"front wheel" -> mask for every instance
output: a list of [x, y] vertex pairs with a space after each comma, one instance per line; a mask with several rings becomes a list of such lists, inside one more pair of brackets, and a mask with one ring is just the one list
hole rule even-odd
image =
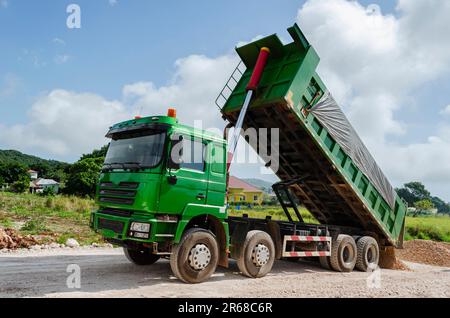
[[219, 251], [218, 244], [214, 235], [210, 231], [199, 228], [194, 228], [187, 231], [183, 236], [179, 244], [175, 244], [172, 249], [172, 253], [170, 257], [170, 265], [173, 273], [177, 278], [186, 283], [200, 283], [210, 278], [214, 273], [217, 267]]
[[133, 249], [124, 248], [124, 253], [128, 260], [133, 263], [140, 266], [151, 265], [158, 261], [160, 258], [160, 256], [151, 253], [150, 250], [146, 249], [139, 250]]

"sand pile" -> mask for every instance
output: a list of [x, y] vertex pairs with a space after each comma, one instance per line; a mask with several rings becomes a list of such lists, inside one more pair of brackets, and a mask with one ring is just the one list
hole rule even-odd
[[403, 250], [396, 250], [396, 254], [398, 258], [402, 260], [431, 265], [437, 266], [450, 267], [450, 243], [429, 241], [423, 240], [415, 240], [411, 241], [405, 241]]
[[0, 228], [0, 249], [10, 249], [25, 248], [29, 248], [30, 246], [38, 244], [38, 243], [35, 238], [29, 235], [25, 236], [22, 236], [18, 234], [15, 230], [9, 229], [4, 229]]

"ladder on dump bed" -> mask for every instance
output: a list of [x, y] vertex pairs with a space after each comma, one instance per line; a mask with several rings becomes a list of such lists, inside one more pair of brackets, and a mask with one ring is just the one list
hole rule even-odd
[[290, 222], [294, 222], [289, 209], [293, 209], [298, 220], [293, 229], [293, 235], [285, 235], [283, 239], [282, 256], [286, 258], [293, 257], [326, 257], [331, 256], [331, 251], [332, 237], [329, 236], [327, 227], [320, 229], [319, 226], [305, 223], [301, 215], [296, 202], [289, 189], [290, 187], [303, 181], [307, 176], [277, 183], [272, 186], [273, 190], [283, 209], [289, 221]]
[[218, 96], [215, 101], [215, 103], [220, 110], [224, 107], [228, 100], [231, 95], [241, 79], [246, 70], [246, 68], [245, 64], [241, 61], [240, 61], [223, 88]]

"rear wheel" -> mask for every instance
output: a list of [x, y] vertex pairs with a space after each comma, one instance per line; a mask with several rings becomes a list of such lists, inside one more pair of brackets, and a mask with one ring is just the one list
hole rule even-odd
[[124, 248], [124, 253], [128, 260], [133, 263], [140, 266], [151, 265], [158, 261], [160, 258], [160, 256], [151, 253], [149, 249], [142, 249], [140, 250]]
[[194, 228], [187, 231], [183, 236], [179, 244], [174, 245], [170, 259], [170, 265], [173, 273], [177, 278], [186, 283], [200, 283], [210, 278], [216, 270], [218, 262], [218, 245], [213, 233], [207, 230], [198, 228]]
[[357, 243], [357, 257], [356, 268], [361, 271], [365, 272], [373, 270], [378, 266], [380, 256], [379, 247], [377, 241], [373, 238], [369, 236], [366, 236], [359, 239]]
[[332, 268], [336, 271], [343, 272], [352, 272], [356, 264], [357, 258], [357, 249], [355, 241], [351, 236], [342, 234], [337, 237], [336, 241], [333, 242], [330, 260], [330, 264]]
[[251, 231], [248, 232], [243, 246], [240, 253], [237, 263], [238, 266], [243, 275], [253, 278], [259, 278], [264, 276], [271, 271], [275, 258], [275, 247], [272, 239], [268, 233], [261, 231]]
[[331, 270], [330, 257], [319, 257], [320, 264], [324, 269]]

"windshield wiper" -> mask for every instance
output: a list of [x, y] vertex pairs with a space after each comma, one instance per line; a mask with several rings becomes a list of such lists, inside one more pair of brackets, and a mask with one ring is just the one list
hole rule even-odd
[[119, 162], [115, 162], [111, 163], [105, 163], [102, 170], [105, 171], [110, 171], [114, 169], [113, 167], [114, 165], [118, 165], [122, 167], [122, 169], [130, 169], [132, 168], [128, 168], [127, 165], [135, 165], [134, 169], [144, 169], [144, 168], [140, 163], [136, 162], [123, 162], [117, 163]]
[[[112, 163], [104, 163], [102, 170], [109, 171], [107, 170], [111, 170], [115, 169], [113, 167], [114, 165], [118, 165], [122, 167], [124, 169], [126, 169], [125, 165], [123, 163], [119, 163], [116, 162]], [[110, 168], [105, 168], [105, 166], [107, 166]]]
[[127, 165], [134, 165], [138, 168], [136, 169], [144, 169], [144, 167], [138, 162], [125, 162], [122, 164]]

